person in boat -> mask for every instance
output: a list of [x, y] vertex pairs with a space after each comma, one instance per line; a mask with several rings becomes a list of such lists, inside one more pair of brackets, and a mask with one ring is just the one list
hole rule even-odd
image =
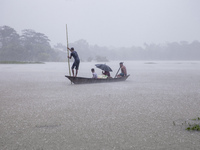
[[119, 62], [121, 63], [119, 64], [121, 69], [121, 73], [117, 75], [117, 79], [118, 78], [122, 77], [127, 76], [127, 72], [126, 68], [123, 64], [123, 62]]
[[95, 79], [97, 78], [97, 74], [95, 73], [95, 69], [93, 67], [91, 70], [92, 74], [92, 78], [96, 78]]
[[102, 71], [102, 74], [108, 77], [110, 77], [110, 72], [108, 71]]
[[[77, 76], [79, 67], [80, 61], [78, 54], [74, 49], [72, 46], [70, 50], [70, 48], [67, 49], [69, 49], [71, 53], [70, 56], [67, 57], [71, 59], [73, 56], [74, 60], [74, 63], [73, 63], [71, 68], [73, 76], [76, 77]], [[74, 67], [76, 69], [76, 73], [74, 76]]]

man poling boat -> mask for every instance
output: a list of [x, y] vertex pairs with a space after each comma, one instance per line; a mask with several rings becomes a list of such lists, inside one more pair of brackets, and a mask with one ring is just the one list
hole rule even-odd
[[[73, 56], [74, 60], [74, 63], [73, 63], [71, 68], [72, 70], [73, 77], [76, 77], [77, 76], [79, 67], [80, 61], [78, 54], [74, 49], [73, 46], [70, 50], [70, 48], [67, 49], [71, 51], [70, 57], [69, 55], [68, 57], [70, 60]], [[74, 73], [74, 67], [76, 71], [75, 75]]]
[[[68, 59], [68, 62], [69, 74], [71, 77], [70, 64], [69, 58], [70, 60], [73, 56], [74, 60], [74, 63], [73, 63], [71, 68], [73, 76], [77, 77], [75, 76], [77, 76], [79, 67], [80, 61], [78, 54], [74, 49], [72, 46], [71, 50], [68, 46], [68, 36], [67, 27], [67, 23], [66, 26], [66, 31], [67, 45], [67, 49], [68, 55], [67, 53], [68, 57], [67, 55]], [[69, 51], [71, 51], [70, 57], [69, 55]], [[74, 67], [76, 71], [76, 73], [74, 73]]]

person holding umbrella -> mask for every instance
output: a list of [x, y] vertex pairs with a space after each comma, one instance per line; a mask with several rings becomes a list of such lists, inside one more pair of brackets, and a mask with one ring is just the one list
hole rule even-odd
[[[70, 48], [68, 48], [71, 52], [70, 56], [67, 57], [71, 59], [73, 56], [74, 60], [74, 63], [73, 63], [71, 68], [73, 76], [76, 77], [77, 76], [79, 67], [80, 61], [78, 54], [74, 49], [73, 46], [70, 50]], [[74, 76], [74, 67], [76, 69], [76, 73]]]
[[108, 71], [102, 71], [102, 74], [106, 76], [110, 77], [110, 72]]
[[108, 66], [105, 64], [96, 64], [95, 66], [100, 69], [103, 70], [102, 73], [102, 74], [108, 76], [106, 77], [110, 78], [110, 71], [112, 71], [112, 69]]

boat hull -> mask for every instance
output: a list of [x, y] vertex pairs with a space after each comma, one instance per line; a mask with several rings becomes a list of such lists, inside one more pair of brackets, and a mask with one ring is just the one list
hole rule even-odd
[[124, 77], [118, 78], [104, 78], [106, 79], [98, 78], [96, 79], [92, 78], [78, 77], [69, 76], [65, 75], [65, 77], [67, 77], [72, 83], [77, 84], [84, 84], [99, 83], [114, 82], [125, 81], [130, 75]]

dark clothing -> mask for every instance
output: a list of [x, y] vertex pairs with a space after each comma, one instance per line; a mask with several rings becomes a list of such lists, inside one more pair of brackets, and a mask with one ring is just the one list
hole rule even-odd
[[104, 71], [104, 73], [103, 74], [108, 76], [109, 77], [110, 77], [110, 73], [108, 71]]
[[71, 52], [71, 55], [70, 56], [74, 58], [74, 62], [71, 68], [74, 69], [74, 67], [77, 71], [78, 70], [80, 62], [79, 56], [78, 55], [76, 51]]
[[123, 77], [126, 75], [123, 73], [118, 74]]
[[72, 51], [74, 52], [71, 52], [71, 57], [73, 57], [75, 61], [80, 61], [79, 57], [76, 51]]
[[72, 66], [71, 69], [75, 69], [74, 68], [77, 70], [78, 70], [80, 62], [80, 60], [76, 61], [75, 60]]

